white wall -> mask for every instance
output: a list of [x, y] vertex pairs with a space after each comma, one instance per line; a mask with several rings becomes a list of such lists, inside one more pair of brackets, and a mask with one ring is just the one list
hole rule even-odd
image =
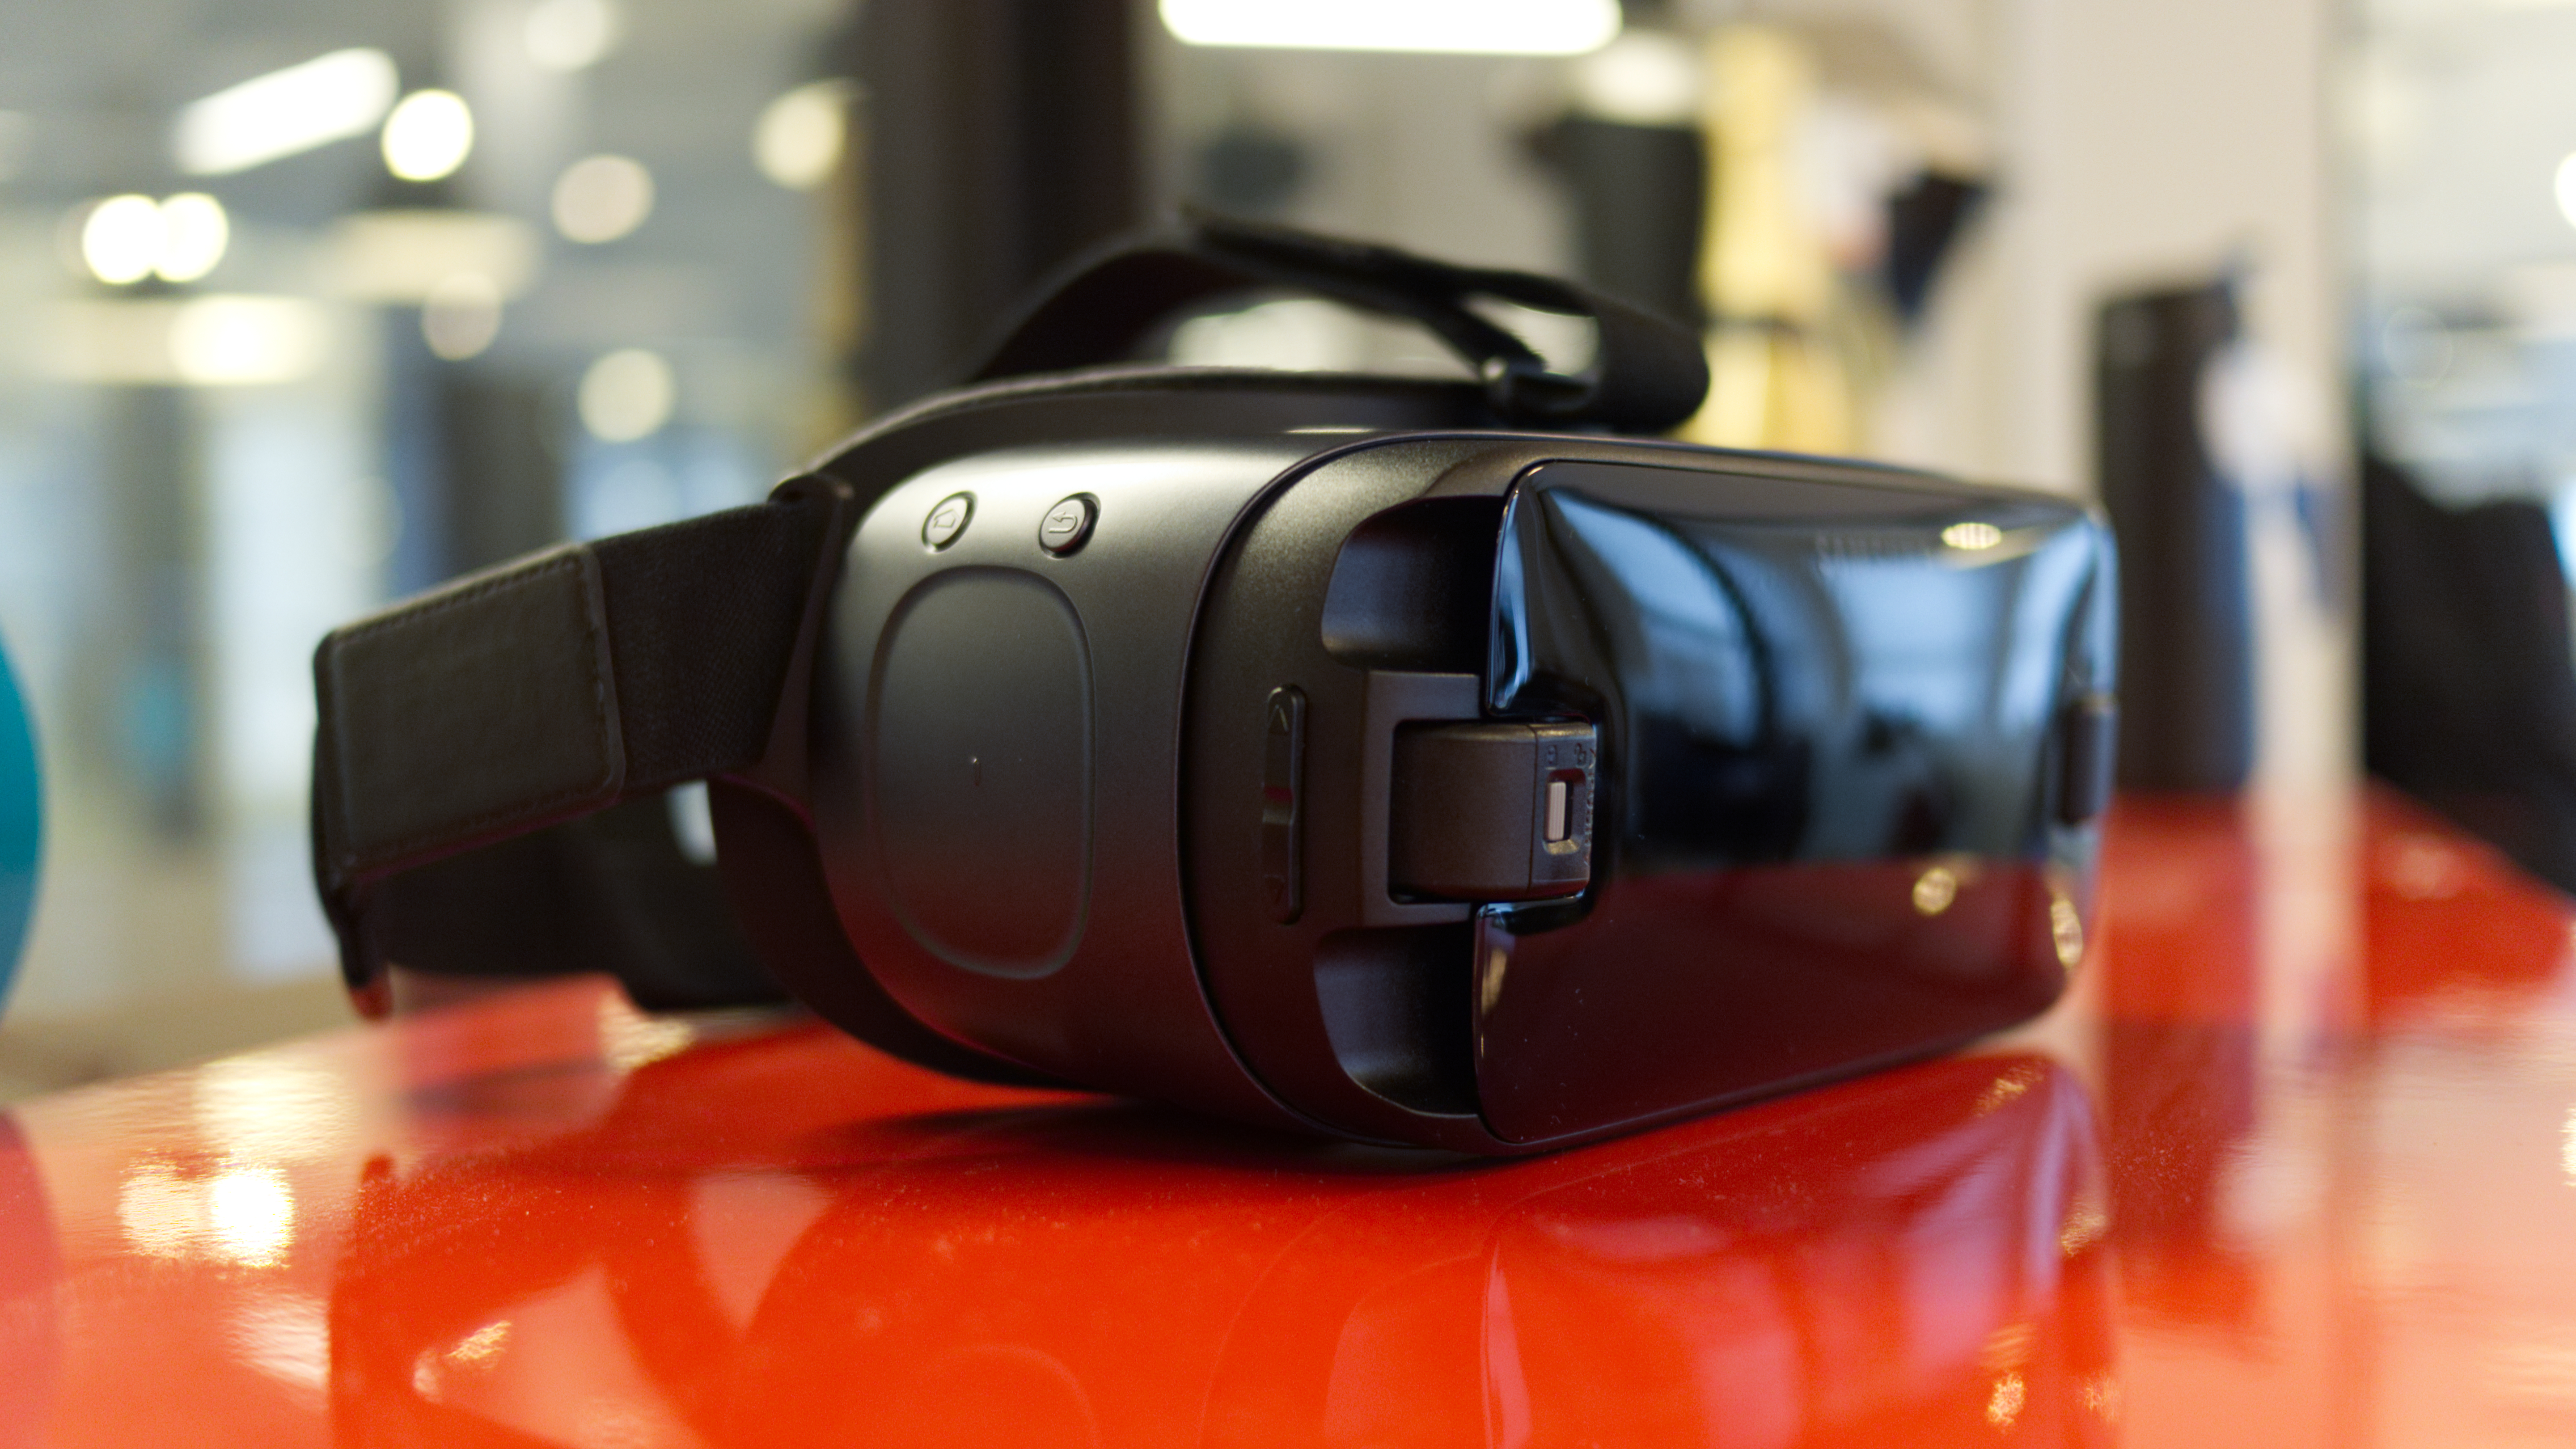
[[[2329, 0], [1996, 0], [2003, 20], [1996, 97], [2008, 191], [1995, 216], [1995, 265], [2010, 284], [1996, 288], [1993, 319], [2003, 356], [1995, 397], [2000, 470], [2034, 482], [2081, 486], [2091, 478], [2091, 315], [2105, 291], [2148, 279], [2202, 275], [2236, 257], [2251, 266], [2246, 322], [2312, 409], [2302, 440], [2316, 469], [2352, 512], [2343, 454], [2340, 233], [2344, 230], [2329, 97], [2339, 48], [2338, 12]], [[2329, 783], [2351, 773], [2355, 750], [2352, 611], [2320, 606], [2301, 540], [2279, 499], [2254, 499], [2260, 722], [2258, 777], [2284, 787]]]
[[2327, 397], [2338, 392], [2336, 212], [2326, 92], [2336, 21], [2328, 0], [1996, 0], [2004, 23], [1995, 94], [2008, 190], [1994, 218], [2009, 288], [2000, 300], [2009, 359], [1998, 404], [2007, 416], [2002, 462], [2014, 475], [2060, 484], [2089, 477], [2090, 312], [2106, 289], [2154, 277], [2201, 275], [2235, 255], [2254, 264], [2250, 327]]

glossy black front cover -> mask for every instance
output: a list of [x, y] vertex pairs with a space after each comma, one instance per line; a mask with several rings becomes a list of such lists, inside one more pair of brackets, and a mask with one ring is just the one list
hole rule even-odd
[[[1890, 469], [1640, 442], [1484, 434], [1371, 439], [1280, 481], [1231, 541], [1210, 585], [1191, 654], [1184, 793], [1191, 930], [1210, 998], [1236, 1051], [1264, 1085], [1303, 1114], [1347, 1133], [1498, 1154], [1563, 1145], [1942, 1048], [2033, 1015], [2057, 995], [2082, 947], [2096, 828], [2060, 823], [2061, 719], [2111, 684], [2114, 584], [2108, 533], [2077, 504]], [[1593, 884], [1580, 901], [1478, 911], [1396, 898], [1370, 853], [1373, 739], [1409, 718], [1589, 719], [1603, 730]], [[1267, 700], [1291, 686], [1307, 700], [1300, 792], [1302, 912], [1284, 923], [1262, 908], [1260, 809]], [[1490, 604], [1483, 617], [1445, 618], [1462, 587]]]
[[2106, 534], [2076, 506], [2058, 500], [1743, 473], [1551, 462], [1519, 480], [1501, 525], [1486, 708], [1499, 717], [1585, 716], [1601, 725], [1604, 758], [1595, 879], [1579, 914], [1549, 907], [1486, 913], [1478, 947], [1477, 1079], [1482, 1116], [1499, 1137], [1523, 1143], [1565, 1136], [1921, 1052], [2026, 1018], [2055, 998], [2079, 955], [2094, 832], [2057, 821], [2058, 732], [2071, 704], [2109, 686], [2112, 613]]

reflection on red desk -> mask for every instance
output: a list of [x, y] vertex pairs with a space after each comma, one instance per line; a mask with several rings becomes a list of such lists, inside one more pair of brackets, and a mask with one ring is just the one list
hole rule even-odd
[[2567, 905], [2403, 802], [2374, 797], [2257, 814], [2210, 801], [2124, 801], [2107, 851], [2104, 930], [2076, 996], [2033, 1032], [1986, 1049], [1539, 1161], [1489, 1165], [1262, 1136], [1133, 1105], [967, 1086], [909, 1070], [810, 1024], [644, 1019], [597, 983], [572, 982], [25, 1106], [0, 1125], [0, 1443], [699, 1446], [794, 1444], [1126, 1445], [2527, 1444], [2576, 1442], [2576, 1064]]

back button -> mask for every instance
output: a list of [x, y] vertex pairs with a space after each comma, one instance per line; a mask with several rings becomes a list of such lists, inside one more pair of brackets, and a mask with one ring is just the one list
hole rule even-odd
[[1086, 540], [1096, 518], [1096, 501], [1088, 495], [1076, 494], [1061, 500], [1050, 509], [1042, 521], [1039, 536], [1040, 545], [1052, 554], [1065, 555], [1079, 548]]

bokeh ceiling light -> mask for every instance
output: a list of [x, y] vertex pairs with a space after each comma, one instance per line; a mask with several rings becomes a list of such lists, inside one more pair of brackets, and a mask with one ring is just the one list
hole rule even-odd
[[85, 266], [99, 281], [114, 285], [130, 284], [150, 275], [160, 260], [167, 230], [159, 207], [150, 197], [129, 194], [107, 198], [92, 207], [80, 230], [80, 251]]
[[186, 298], [87, 299], [59, 304], [38, 317], [45, 335], [40, 357], [44, 371], [63, 380], [115, 385], [251, 386], [293, 382], [312, 376], [328, 361], [332, 336], [330, 313], [319, 304], [298, 297], [221, 294]]
[[619, 14], [610, 0], [540, 0], [527, 14], [522, 37], [530, 59], [542, 68], [562, 72], [577, 71], [595, 63], [615, 45], [621, 27]]
[[474, 272], [488, 279], [506, 298], [518, 296], [536, 281], [543, 247], [533, 228], [513, 216], [440, 207], [365, 212], [339, 218], [326, 233], [317, 280], [324, 293], [352, 300], [419, 306], [445, 282], [461, 273]]
[[620, 155], [597, 155], [575, 162], [560, 175], [552, 191], [551, 212], [558, 230], [569, 240], [587, 244], [611, 242], [632, 233], [650, 215], [655, 197], [651, 175], [641, 163]]
[[323, 309], [308, 300], [290, 297], [221, 295], [192, 299], [178, 307], [171, 324], [169, 348], [180, 382], [198, 386], [233, 386], [293, 382], [317, 372], [327, 349], [328, 321]]
[[770, 181], [792, 190], [809, 190], [823, 183], [838, 166], [846, 140], [846, 110], [853, 88], [847, 81], [827, 80], [800, 86], [777, 97], [763, 110], [754, 132], [753, 155], [758, 168]]
[[191, 192], [167, 197], [158, 206], [163, 236], [153, 270], [165, 281], [192, 282], [207, 276], [220, 263], [228, 247], [230, 235], [229, 218], [218, 200], [211, 195]]
[[1618, 0], [1159, 0], [1164, 25], [1176, 38], [1193, 45], [1486, 54], [1575, 55], [1598, 49], [1620, 34], [1621, 16]]
[[1623, 33], [1617, 40], [1589, 56], [1572, 68], [1572, 89], [1578, 110], [1590, 117], [1633, 125], [1670, 126], [1691, 124], [1701, 110], [1702, 81], [1695, 47], [1680, 37], [1659, 30]]
[[178, 116], [173, 148], [178, 167], [187, 174], [214, 175], [238, 172], [372, 130], [392, 106], [398, 91], [398, 76], [392, 59], [380, 50], [353, 47], [246, 81], [183, 107]]
[[2561, 160], [2555, 172], [2554, 185], [2555, 198], [2561, 214], [2570, 226], [2576, 226], [2576, 153], [2571, 153]]
[[577, 404], [581, 421], [592, 435], [606, 442], [627, 442], [647, 437], [665, 426], [671, 414], [677, 389], [669, 363], [657, 353], [643, 349], [622, 349], [597, 358], [585, 372], [579, 386]]
[[468, 271], [447, 278], [431, 289], [423, 304], [421, 323], [425, 343], [436, 356], [451, 361], [467, 359], [486, 351], [498, 335], [504, 301], [500, 287], [485, 273]]
[[384, 121], [380, 145], [387, 169], [399, 179], [418, 182], [436, 181], [455, 172], [470, 154], [474, 141], [474, 122], [466, 102], [453, 92], [433, 89], [415, 92], [402, 100]]

